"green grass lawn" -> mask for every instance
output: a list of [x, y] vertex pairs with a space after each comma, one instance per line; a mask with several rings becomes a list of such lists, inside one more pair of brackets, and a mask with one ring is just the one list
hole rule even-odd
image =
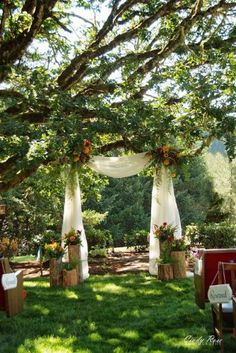
[[[153, 277], [144, 274], [118, 276], [93, 276], [79, 286], [72, 289], [49, 289], [48, 278], [25, 280], [25, 286], [28, 292], [23, 313], [9, 319], [5, 318], [4, 312], [0, 312], [0, 353], [7, 353], [103, 353], [187, 353], [197, 352], [202, 353], [217, 352], [214, 346], [208, 342], [211, 331], [211, 315], [209, 306], [204, 312], [194, 304], [193, 279], [176, 280], [168, 282], [159, 282]], [[236, 352], [236, 341], [229, 337], [226, 342], [225, 352]]]
[[14, 256], [11, 260], [11, 261], [16, 262], [23, 262], [32, 261], [36, 260], [36, 256], [32, 255], [27, 255], [23, 256]]

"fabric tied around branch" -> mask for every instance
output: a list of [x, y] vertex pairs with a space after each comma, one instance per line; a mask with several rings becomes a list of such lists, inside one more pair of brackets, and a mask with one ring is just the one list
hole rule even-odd
[[151, 157], [145, 152], [129, 156], [115, 157], [111, 157], [95, 156], [88, 161], [88, 166], [95, 171], [100, 174], [115, 178], [122, 178], [131, 176], [135, 175], [139, 173], [150, 165], [151, 161]]

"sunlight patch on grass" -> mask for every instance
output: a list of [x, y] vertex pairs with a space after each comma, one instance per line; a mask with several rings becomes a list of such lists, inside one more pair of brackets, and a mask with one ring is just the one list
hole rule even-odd
[[103, 301], [104, 299], [102, 295], [96, 294], [96, 296], [95, 297], [97, 301]]
[[110, 284], [103, 284], [94, 286], [94, 291], [99, 291], [107, 293], [117, 294], [130, 293], [130, 290], [128, 288], [124, 288], [120, 286], [113, 283], [108, 283]]
[[106, 342], [110, 344], [111, 345], [119, 345], [121, 342], [121, 340], [117, 338], [110, 338], [109, 340], [108, 338]]
[[167, 283], [165, 287], [177, 292], [183, 292], [185, 289], [184, 288], [179, 286], [177, 283], [172, 283], [174, 282], [170, 283], [171, 282]]
[[139, 338], [139, 333], [137, 331], [131, 330], [127, 330], [123, 335], [122, 333], [122, 337], [134, 340], [138, 340]]
[[97, 330], [97, 326], [95, 322], [90, 322], [89, 325], [88, 324], [90, 330], [93, 331]]
[[137, 292], [140, 294], [142, 294], [146, 296], [147, 295], [152, 295], [159, 296], [163, 295], [163, 291], [159, 289], [148, 289], [150, 290], [144, 289], [139, 289]]
[[96, 332], [94, 332], [88, 335], [88, 336], [91, 341], [96, 342], [102, 341], [102, 336], [98, 333]]
[[37, 287], [38, 288], [49, 288], [49, 281], [34, 281], [26, 279], [24, 279], [24, 287], [33, 288]]
[[67, 289], [66, 289], [64, 293], [65, 297], [71, 299], [78, 299], [79, 297], [74, 291]]
[[44, 316], [49, 315], [50, 312], [49, 309], [48, 309], [43, 306], [39, 304], [35, 304], [34, 306], [33, 304], [33, 310], [37, 311], [37, 314], [46, 315]]
[[120, 347], [117, 347], [111, 352], [116, 353], [125, 353], [125, 352], [123, 348], [119, 346]]
[[[48, 337], [41, 337], [33, 340], [29, 339], [26, 339], [24, 343], [19, 346], [16, 353], [53, 353], [57, 352], [64, 353], [71, 353], [72, 351], [70, 347], [74, 343], [75, 339], [76, 338], [70, 337], [66, 338], [62, 338], [50, 336], [46, 336]], [[88, 350], [84, 350], [83, 353], [89, 353], [92, 351]], [[83, 352], [81, 351], [77, 351], [81, 353]]]

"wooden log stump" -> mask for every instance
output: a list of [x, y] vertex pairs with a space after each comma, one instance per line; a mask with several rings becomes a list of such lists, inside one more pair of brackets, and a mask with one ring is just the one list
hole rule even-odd
[[64, 268], [63, 273], [63, 287], [67, 287], [76, 286], [78, 284], [78, 280], [77, 273], [76, 269], [69, 270], [65, 270]]
[[78, 245], [68, 245], [68, 252], [69, 262], [77, 262], [77, 264], [75, 268], [76, 269], [77, 277], [77, 283], [78, 285], [81, 281], [82, 283], [81, 268], [81, 263], [80, 246]]
[[174, 278], [173, 275], [173, 271], [172, 264], [159, 264], [158, 267], [158, 279], [161, 280], [165, 281], [170, 280]]
[[59, 260], [52, 258], [54, 259], [50, 259], [50, 287], [55, 287], [62, 286], [62, 278], [61, 263]]
[[171, 254], [171, 259], [172, 261], [174, 278], [185, 278], [186, 276], [186, 266], [185, 255], [185, 251], [172, 251]]

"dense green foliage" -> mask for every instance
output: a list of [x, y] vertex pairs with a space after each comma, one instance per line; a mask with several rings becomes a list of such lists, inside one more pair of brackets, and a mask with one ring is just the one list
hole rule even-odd
[[235, 26], [234, 19], [236, 4], [232, 1], [210, 0], [203, 1], [157, 0], [148, 1], [138, 0], [105, 0], [71, 0], [67, 1], [55, 0], [15, 1], [9, 0], [0, 3], [0, 101], [0, 191], [7, 190], [17, 185], [30, 176], [42, 165], [72, 164], [75, 154], [80, 152], [83, 139], [91, 139], [94, 153], [105, 153], [121, 147], [125, 151], [143, 151], [152, 149], [163, 143], [173, 143], [184, 149], [186, 154], [197, 154], [216, 137], [224, 139], [230, 158], [234, 155], [235, 138], [234, 134], [235, 122]]
[[[50, 288], [48, 279], [40, 279], [26, 280], [25, 284], [28, 294], [23, 312], [9, 320], [5, 319], [4, 314], [0, 311], [0, 353], [7, 353], [17, 352], [22, 353], [86, 353], [151, 353], [155, 352], [166, 353], [211, 353], [214, 349], [213, 344], [209, 341], [212, 334], [212, 327], [210, 306], [203, 311], [198, 308], [194, 302], [193, 283], [192, 279], [175, 280], [170, 282], [161, 282], [152, 277], [141, 274], [136, 275], [110, 276], [94, 276], [78, 287], [65, 289], [56, 289]], [[226, 334], [225, 352], [234, 352], [235, 340]], [[187, 336], [191, 336], [194, 340], [186, 339]]]
[[229, 248], [236, 247], [236, 224], [231, 224], [228, 222], [223, 222], [221, 223], [212, 223], [197, 225], [188, 225], [186, 231], [186, 235], [191, 238], [192, 245], [199, 245], [202, 247], [210, 249], [211, 248]]

